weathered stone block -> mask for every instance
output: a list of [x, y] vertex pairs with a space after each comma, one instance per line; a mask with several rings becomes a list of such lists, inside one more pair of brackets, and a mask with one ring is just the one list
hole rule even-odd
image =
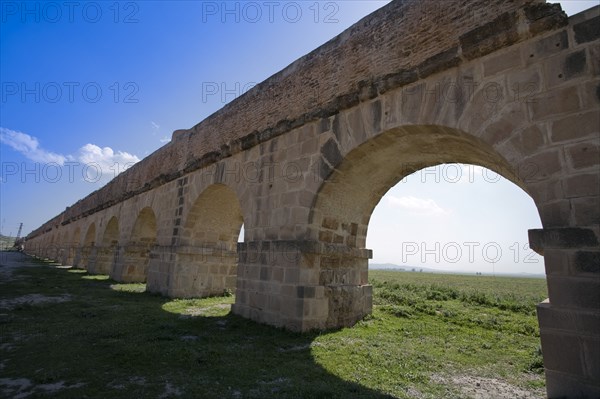
[[[595, 167], [597, 168], [600, 164], [600, 141], [590, 141], [588, 142], [580, 143], [566, 148], [567, 153], [570, 163], [574, 169], [582, 169]], [[596, 174], [596, 181], [598, 180], [598, 176]]]
[[521, 58], [520, 49], [516, 48], [506, 52], [501, 52], [500, 54], [488, 57], [483, 63], [484, 75], [485, 77], [494, 75], [500, 72], [513, 68], [520, 66], [522, 62]]
[[290, 284], [297, 283], [299, 280], [299, 276], [300, 272], [298, 268], [286, 268], [284, 273], [284, 282], [287, 283], [292, 283]]
[[519, 36], [516, 28], [517, 17], [516, 13], [507, 12], [500, 15], [494, 20], [469, 32], [462, 35], [460, 39], [463, 55], [469, 60], [486, 55], [497, 49], [511, 44], [517, 41]]
[[545, 77], [547, 86], [551, 88], [564, 83], [572, 79], [583, 76], [587, 71], [587, 58], [585, 50], [580, 50], [569, 54], [552, 58], [545, 66]]
[[[544, 354], [544, 365], [547, 370], [559, 371], [574, 374], [582, 375], [584, 362], [582, 349], [578, 338], [572, 335], [556, 333], [542, 332], [541, 334], [542, 348], [549, 348]], [[556, 349], [561, 347], [561, 351]]]
[[522, 171], [527, 171], [527, 181], [534, 181], [545, 180], [563, 170], [563, 166], [561, 160], [562, 152], [555, 150], [549, 150], [551, 151], [542, 152], [527, 158], [520, 167]]
[[520, 132], [516, 139], [518, 140], [517, 147], [522, 151], [523, 155], [531, 155], [537, 151], [544, 146], [545, 142], [545, 135], [540, 128], [536, 125], [532, 125]]
[[573, 210], [574, 223], [581, 226], [598, 226], [600, 223], [600, 197], [597, 196], [593, 197], [584, 197], [571, 199], [571, 206]]
[[568, 17], [561, 9], [560, 4], [529, 3], [525, 8], [525, 15], [529, 23], [529, 30], [533, 35], [552, 29], [556, 29], [564, 26], [568, 24]]
[[551, 275], [555, 274], [562, 275], [582, 276], [585, 277], [600, 275], [600, 251], [591, 249], [585, 250], [574, 250], [545, 248], [544, 252], [544, 261], [546, 270], [546, 274]]
[[549, 301], [545, 301], [537, 305], [537, 314], [540, 328], [542, 331], [551, 330], [562, 330], [570, 334], [575, 334], [579, 332], [583, 333], [589, 336], [597, 336], [600, 329], [600, 313], [593, 310], [577, 310], [554, 307]]
[[569, 47], [567, 31], [564, 30], [536, 41], [533, 43], [522, 47], [523, 56], [527, 63], [528, 64], [535, 62], [538, 62], [538, 58], [543, 58], [555, 54]]
[[[458, 52], [458, 46], [444, 51], [433, 56], [426, 60], [418, 66], [418, 72], [420, 77], [423, 78], [427, 77], [436, 73], [442, 71], [458, 66], [461, 61]], [[468, 55], [475, 51], [486, 51], [481, 48], [475, 49], [469, 46]], [[463, 46], [463, 55], [465, 50]]]
[[552, 123], [552, 129], [551, 140], [555, 143], [572, 140], [576, 140], [590, 136], [594, 137], [600, 134], [600, 113], [597, 111], [590, 111], [592, 112], [581, 113], [577, 113], [574, 115], [568, 116]]
[[547, 277], [549, 297], [553, 306], [582, 309], [600, 310], [600, 280], [592, 278], [582, 278], [558, 276], [553, 275]]
[[534, 101], [528, 104], [533, 119], [538, 120], [549, 117], [553, 117], [561, 114], [577, 112], [580, 108], [580, 102], [576, 87], [571, 86], [563, 89], [560, 89], [545, 93], [541, 96], [536, 97]]
[[543, 229], [535, 229], [529, 230], [529, 242], [531, 247], [540, 249], [549, 248], [577, 248], [594, 247], [599, 245], [597, 237], [591, 229], [581, 228], [545, 228]]
[[580, 377], [573, 374], [569, 374], [546, 369], [545, 373], [546, 377], [546, 388], [549, 398], [567, 398], [571, 397], [576, 398], [595, 398], [600, 397], [600, 384], [597, 384], [596, 381]]
[[600, 182], [598, 179], [598, 175], [589, 173], [591, 174], [586, 174], [576, 175], [566, 178], [564, 182], [565, 186], [566, 197], [569, 198], [577, 197], [596, 196], [600, 196]]
[[600, 336], [592, 337], [587, 336], [581, 338], [582, 342], [582, 347], [584, 355], [584, 376], [588, 378], [593, 381], [600, 381]]
[[507, 112], [507, 117], [502, 119], [487, 126], [481, 136], [482, 139], [489, 144], [494, 146], [510, 138], [515, 132], [517, 130], [518, 124], [522, 122], [524, 118], [524, 113], [520, 106], [516, 106]]
[[515, 101], [519, 103], [528, 103], [534, 101], [534, 96], [542, 91], [542, 79], [539, 67], [537, 66], [532, 66], [526, 69], [517, 69], [507, 73], [508, 87]]
[[575, 254], [575, 258], [573, 264], [573, 270], [578, 273], [589, 273], [596, 274], [600, 275], [600, 250], [595, 251], [577, 251]]
[[573, 26], [573, 30], [575, 35], [575, 41], [579, 44], [589, 42], [600, 38], [600, 16], [584, 21]]

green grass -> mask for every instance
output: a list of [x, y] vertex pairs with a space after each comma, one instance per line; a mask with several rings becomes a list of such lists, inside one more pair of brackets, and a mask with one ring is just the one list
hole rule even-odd
[[[464, 397], [460, 385], [452, 382], [453, 378], [467, 376], [480, 378], [493, 377], [513, 386], [540, 393], [544, 386], [534, 305], [546, 296], [545, 280], [437, 275], [420, 273], [370, 271], [374, 292], [374, 312], [354, 327], [323, 333], [297, 334], [257, 324], [228, 313], [233, 297], [174, 300], [146, 293], [143, 284], [118, 284], [104, 276], [92, 276], [82, 271], [56, 268], [46, 262], [34, 266], [15, 270], [10, 281], [0, 280], [0, 301], [32, 294], [66, 298], [63, 302], [22, 303], [9, 310], [0, 308], [0, 396], [12, 397], [24, 392], [43, 398], [50, 384], [64, 384], [51, 396], [63, 398], [148, 398], [169, 397], [192, 398], [349, 398], [420, 397], [425, 398]], [[20, 392], [5, 383], [27, 378], [32, 384]]]

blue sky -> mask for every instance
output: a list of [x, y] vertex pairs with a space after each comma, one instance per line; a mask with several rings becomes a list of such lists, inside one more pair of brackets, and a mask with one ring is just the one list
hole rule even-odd
[[[173, 130], [193, 126], [244, 91], [290, 64], [387, 2], [383, 1], [297, 2], [145, 1], [135, 2], [30, 2], [0, 1], [0, 79], [1, 83], [0, 152], [2, 171], [0, 186], [0, 233], [15, 234], [21, 221], [26, 234], [82, 197], [106, 183], [117, 172], [153, 152], [169, 140]], [[543, 272], [543, 263], [527, 249], [527, 229], [539, 227], [539, 219], [531, 199], [517, 187], [491, 174], [483, 176], [481, 168], [449, 168], [419, 172], [391, 190], [374, 212], [367, 241], [376, 261], [479, 271]], [[598, 1], [562, 1], [563, 7], [569, 15], [594, 5]], [[463, 176], [455, 182], [458, 169]]]

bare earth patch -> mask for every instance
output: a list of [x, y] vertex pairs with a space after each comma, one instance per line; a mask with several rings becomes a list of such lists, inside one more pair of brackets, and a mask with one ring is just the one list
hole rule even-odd
[[7, 299], [0, 300], [0, 308], [5, 309], [11, 310], [19, 306], [24, 305], [41, 305], [51, 303], [58, 303], [65, 302], [71, 300], [71, 296], [67, 294], [52, 297], [39, 294], [30, 294], [15, 298]]
[[29, 379], [23, 378], [16, 379], [6, 378], [0, 378], [0, 392], [6, 397], [10, 397], [14, 399], [20, 399], [39, 394], [51, 394], [66, 389], [79, 388], [86, 384], [82, 383], [78, 383], [69, 385], [62, 381], [51, 384], [46, 384], [34, 385]]
[[183, 314], [187, 316], [210, 316], [215, 310], [228, 309], [232, 306], [229, 304], [217, 304], [212, 306], [204, 307], [190, 307], [186, 309]]
[[157, 398], [161, 399], [165, 399], [173, 397], [177, 397], [182, 395], [182, 391], [178, 388], [174, 386], [171, 383], [167, 382], [165, 384], [165, 389], [163, 393]]
[[435, 382], [445, 384], [451, 384], [456, 386], [467, 398], [476, 399], [545, 399], [545, 394], [543, 390], [525, 390], [500, 379], [496, 378], [476, 377], [467, 375], [446, 377], [435, 375], [431, 379]]

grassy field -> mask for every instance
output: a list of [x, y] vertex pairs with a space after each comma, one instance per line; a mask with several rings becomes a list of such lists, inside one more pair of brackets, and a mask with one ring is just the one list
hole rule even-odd
[[[121, 398], [413, 398], [460, 398], [480, 396], [485, 398], [544, 397], [544, 385], [534, 304], [546, 297], [545, 280], [535, 279], [440, 275], [421, 273], [374, 271], [370, 273], [375, 295], [374, 313], [353, 327], [336, 331], [296, 334], [254, 323], [228, 313], [233, 297], [186, 300], [174, 300], [146, 293], [144, 284], [118, 284], [103, 276], [88, 275], [85, 271], [61, 268], [49, 263], [3, 255], [0, 259], [0, 353], [0, 397]], [[24, 267], [11, 269], [6, 266], [17, 263]]]

